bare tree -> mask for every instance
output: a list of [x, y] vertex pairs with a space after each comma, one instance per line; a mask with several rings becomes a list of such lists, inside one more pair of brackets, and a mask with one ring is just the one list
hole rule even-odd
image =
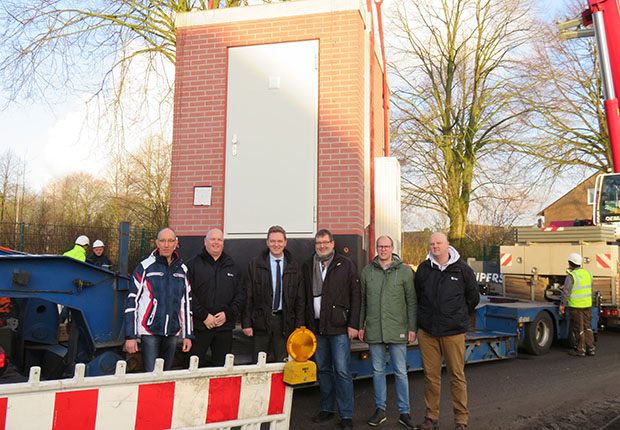
[[[99, 94], [114, 88], [117, 96], [122, 93], [124, 79], [137, 58], [146, 58], [146, 69], [154, 72], [159, 66], [154, 59], [162, 59], [174, 65], [176, 52], [176, 37], [175, 18], [178, 13], [222, 7], [232, 7], [247, 4], [247, 0], [113, 0], [103, 2], [93, 2], [54, 0], [4, 0], [0, 9], [0, 34], [3, 42], [0, 48], [0, 76], [9, 101], [16, 99], [18, 95], [44, 98], [48, 89], [84, 90], [91, 91], [94, 87]], [[91, 85], [83, 88], [85, 82]]]
[[142, 143], [139, 148], [131, 152], [120, 149], [114, 156], [107, 170], [106, 203], [106, 216], [111, 224], [115, 225], [121, 220], [133, 222], [152, 230], [157, 230], [168, 225], [169, 213], [169, 195], [171, 160], [171, 144], [164, 138], [160, 136], [151, 136]]
[[392, 71], [396, 77], [394, 94], [393, 145], [403, 167], [403, 188], [406, 204], [436, 211], [447, 216], [450, 224], [449, 239], [458, 243], [464, 237], [470, 204], [477, 198], [482, 199], [502, 184], [509, 184], [512, 170], [527, 167], [528, 159], [513, 152], [520, 131], [518, 118], [528, 112], [519, 102], [524, 82], [515, 68], [532, 36], [530, 2], [526, 0], [505, 1], [493, 0], [442, 0], [438, 2], [409, 0], [402, 3], [395, 13], [394, 27], [396, 44], [392, 49]]
[[42, 198], [46, 203], [46, 218], [45, 222], [54, 224], [77, 225], [101, 225], [104, 211], [106, 185], [104, 181], [96, 179], [85, 171], [71, 174], [59, 179], [48, 185], [42, 193]]
[[[546, 166], [558, 172], [577, 166], [597, 170], [605, 171], [613, 165], [612, 157], [603, 102], [602, 82], [600, 77], [596, 45], [593, 38], [583, 38], [564, 41], [560, 40], [557, 26], [552, 22], [540, 28], [540, 35], [537, 39], [533, 56], [524, 64], [536, 84], [529, 87], [525, 101], [536, 114], [523, 118], [537, 137], [523, 147], [524, 152], [534, 155]], [[576, 1], [567, 7], [565, 19], [577, 16], [583, 8], [583, 2]]]
[[[6, 221], [10, 205], [11, 207], [11, 211], [14, 217], [17, 209], [18, 193], [18, 186], [20, 178], [18, 172], [21, 164], [19, 158], [15, 155], [13, 151], [9, 150], [3, 153], [0, 157], [0, 223]], [[11, 197], [13, 197], [12, 206], [11, 204]]]

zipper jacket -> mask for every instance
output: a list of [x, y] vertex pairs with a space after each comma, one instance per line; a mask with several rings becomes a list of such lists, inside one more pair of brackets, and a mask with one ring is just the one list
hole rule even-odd
[[391, 266], [385, 269], [380, 265], [378, 257], [374, 258], [373, 262], [364, 267], [360, 276], [361, 288], [361, 303], [360, 328], [364, 330], [364, 342], [369, 343], [408, 343], [408, 331], [417, 332], [417, 299], [414, 287], [414, 274], [412, 269], [403, 263], [397, 255], [393, 253]]
[[191, 303], [191, 289], [187, 275], [187, 268], [175, 251], [172, 257], [172, 261], [169, 266], [166, 258], [160, 256], [157, 250], [139, 264], [134, 273], [130, 284], [125, 313], [125, 333], [127, 339], [134, 339], [141, 335], [175, 336], [181, 334], [183, 338], [193, 338], [193, 329]]

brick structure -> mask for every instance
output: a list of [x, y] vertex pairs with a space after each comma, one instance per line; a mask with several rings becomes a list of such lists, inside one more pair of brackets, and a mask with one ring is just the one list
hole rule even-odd
[[539, 212], [537, 216], [544, 216], [545, 226], [553, 225], [558, 226], [572, 226], [575, 220], [592, 221], [593, 211], [595, 181], [597, 176], [601, 173], [597, 172], [579, 184], [571, 190], [551, 204]]
[[[299, 1], [180, 14], [177, 19], [177, 52], [170, 219], [180, 238], [183, 255], [190, 255], [199, 250], [206, 230], [214, 227], [223, 228], [224, 217], [228, 48], [234, 47], [309, 40], [319, 40], [318, 159], [316, 229], [329, 228], [337, 237], [337, 249], [356, 249], [353, 258], [359, 262], [367, 241], [366, 235], [369, 221], [369, 171], [371, 139], [374, 140], [374, 156], [383, 156], [382, 66], [378, 60], [379, 50], [370, 55], [368, 29], [369, 19], [364, 2], [357, 0], [305, 0]], [[194, 187], [212, 186], [211, 206], [193, 206]], [[369, 57], [374, 61], [373, 114], [369, 114]], [[306, 253], [312, 250], [311, 242], [301, 246]]]

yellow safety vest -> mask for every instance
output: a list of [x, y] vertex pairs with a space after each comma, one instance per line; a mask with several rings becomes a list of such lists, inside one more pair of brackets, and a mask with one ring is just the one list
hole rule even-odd
[[574, 308], [587, 308], [592, 306], [592, 289], [593, 279], [591, 273], [585, 269], [579, 268], [569, 273], [573, 278], [574, 284], [568, 302], [568, 306]]
[[76, 244], [73, 249], [70, 250], [64, 253], [63, 256], [67, 256], [83, 262], [85, 262], [86, 258], [86, 250], [81, 246]]

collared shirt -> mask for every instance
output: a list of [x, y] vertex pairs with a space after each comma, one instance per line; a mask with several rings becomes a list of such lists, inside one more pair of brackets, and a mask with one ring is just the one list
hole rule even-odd
[[330, 260], [325, 260], [327, 261], [321, 262], [321, 271], [322, 279], [324, 282], [326, 275], [327, 271], [329, 266]]
[[[284, 269], [284, 254], [278, 258], [274, 257], [271, 253], [269, 253], [272, 281], [272, 287], [273, 297], [275, 297], [276, 284], [277, 282], [276, 276], [277, 265], [276, 260], [280, 260], [280, 276], [282, 276]], [[282, 310], [282, 289], [279, 294], [281, 294], [279, 303], [281, 304], [277, 310]]]

